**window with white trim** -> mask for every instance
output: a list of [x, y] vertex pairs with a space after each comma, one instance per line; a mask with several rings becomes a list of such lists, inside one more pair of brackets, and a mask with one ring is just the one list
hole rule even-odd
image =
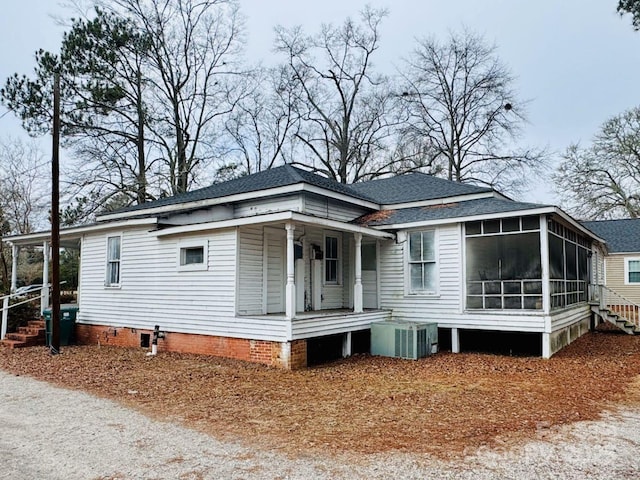
[[338, 274], [339, 266], [339, 237], [335, 236], [327, 235], [325, 237], [325, 250], [324, 254], [325, 264], [325, 283], [330, 284], [338, 284], [339, 272]]
[[121, 259], [121, 236], [113, 236], [107, 237], [107, 254], [106, 271], [105, 286], [109, 286], [111, 287], [120, 285]]
[[625, 284], [640, 284], [640, 258], [625, 258]]
[[182, 242], [179, 244], [178, 259], [178, 266], [179, 270], [206, 270], [208, 257], [207, 240], [203, 241], [196, 241]]
[[435, 237], [435, 231], [418, 231], [409, 233], [408, 240], [408, 255], [409, 293], [414, 294], [435, 294], [437, 289], [437, 271]]

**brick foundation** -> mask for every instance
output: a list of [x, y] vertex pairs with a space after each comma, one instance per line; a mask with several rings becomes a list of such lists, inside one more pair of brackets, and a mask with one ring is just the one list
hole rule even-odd
[[[165, 338], [158, 341], [158, 352], [175, 352], [201, 354], [236, 359], [288, 369], [298, 369], [307, 367], [307, 340], [298, 340], [284, 343], [259, 340], [254, 340], [215, 336], [166, 332]], [[76, 342], [81, 345], [93, 345], [97, 344], [140, 348], [142, 334], [148, 334], [153, 335], [153, 331], [121, 327], [112, 327], [100, 325], [90, 325], [76, 324]]]

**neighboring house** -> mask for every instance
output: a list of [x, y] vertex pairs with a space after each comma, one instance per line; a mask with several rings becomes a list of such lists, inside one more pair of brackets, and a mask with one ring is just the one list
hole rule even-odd
[[[486, 332], [523, 332], [536, 337], [541, 355], [547, 358], [588, 330], [591, 312], [587, 297], [592, 249], [603, 241], [557, 207], [516, 202], [488, 188], [457, 183], [418, 173], [350, 185], [345, 185], [291, 166], [283, 166], [191, 192], [102, 215], [95, 224], [62, 230], [61, 243], [81, 248], [77, 339], [83, 343], [110, 343], [133, 346], [147, 345], [155, 324], [166, 334], [158, 349], [206, 353], [292, 368], [307, 365], [307, 353], [329, 338], [339, 339], [345, 356], [357, 345], [366, 344], [371, 323], [389, 319], [438, 323], [441, 335], [449, 336], [453, 352], [461, 351], [461, 333]], [[14, 249], [50, 241], [48, 232], [8, 238]]]
[[617, 220], [591, 221], [582, 222], [584, 226], [606, 241], [606, 248], [601, 251], [603, 261], [599, 262], [600, 268], [596, 269], [597, 275], [594, 279], [595, 285], [601, 285], [599, 295], [600, 299], [604, 305], [618, 314], [622, 320], [627, 320], [629, 324], [636, 324], [633, 328], [627, 326], [627, 330], [630, 334], [633, 330], [640, 331], [640, 267], [640, 219], [621, 219]]
[[640, 219], [623, 219], [619, 220], [592, 221], [582, 222], [584, 226], [606, 241], [606, 254], [604, 258], [604, 271], [602, 277], [595, 283], [602, 283], [635, 303], [640, 304]]

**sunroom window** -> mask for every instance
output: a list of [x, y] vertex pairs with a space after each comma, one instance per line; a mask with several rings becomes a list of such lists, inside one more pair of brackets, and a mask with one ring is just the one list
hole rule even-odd
[[465, 225], [466, 237], [466, 260], [467, 292], [466, 305], [468, 309], [479, 309], [534, 310], [542, 308], [542, 276], [539, 229], [539, 217], [515, 217], [513, 218], [469, 222]]

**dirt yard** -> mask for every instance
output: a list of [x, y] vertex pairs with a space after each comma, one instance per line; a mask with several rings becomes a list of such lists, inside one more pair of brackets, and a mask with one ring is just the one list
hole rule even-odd
[[0, 349], [0, 368], [17, 375], [26, 375], [121, 402], [153, 417], [177, 421], [226, 441], [237, 441], [294, 455], [347, 452], [378, 453], [393, 451], [430, 454], [443, 459], [471, 454], [480, 447], [499, 448], [512, 446], [562, 424], [598, 418], [605, 411], [617, 405], [640, 405], [640, 337], [605, 332], [588, 334], [549, 360], [481, 354], [440, 354], [414, 362], [361, 355], [319, 367], [291, 372], [207, 356], [161, 353], [156, 357], [146, 357], [145, 351], [105, 347], [63, 347], [62, 355], [52, 356], [42, 347], [14, 350]]

